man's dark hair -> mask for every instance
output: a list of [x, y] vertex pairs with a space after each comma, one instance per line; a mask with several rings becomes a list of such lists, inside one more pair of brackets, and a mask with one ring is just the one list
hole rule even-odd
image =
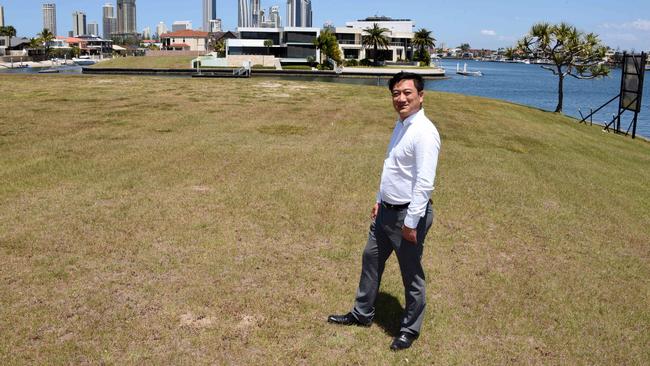
[[419, 75], [414, 73], [406, 72], [399, 72], [392, 77], [389, 82], [389, 90], [392, 91], [396, 84], [404, 80], [413, 80], [415, 86], [418, 92], [423, 91], [424, 87], [424, 82], [423, 78]]

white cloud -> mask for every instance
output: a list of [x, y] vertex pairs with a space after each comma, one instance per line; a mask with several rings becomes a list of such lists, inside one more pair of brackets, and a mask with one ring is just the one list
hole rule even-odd
[[650, 31], [650, 20], [644, 19], [638, 19], [632, 22], [620, 23], [606, 23], [602, 26], [607, 29], [635, 30], [640, 31]]
[[493, 30], [481, 30], [481, 34], [483, 35], [490, 36], [496, 36], [496, 32]]
[[632, 23], [632, 27], [635, 29], [645, 31], [650, 31], [650, 20], [645, 20], [639, 19], [633, 22]]

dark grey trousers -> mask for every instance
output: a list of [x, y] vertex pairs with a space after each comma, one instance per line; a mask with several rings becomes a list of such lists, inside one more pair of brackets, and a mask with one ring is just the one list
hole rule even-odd
[[424, 312], [426, 303], [425, 276], [421, 263], [425, 238], [427, 233], [433, 222], [433, 211], [430, 203], [427, 207], [425, 216], [420, 219], [417, 229], [418, 243], [412, 243], [402, 239], [402, 227], [408, 209], [391, 209], [380, 204], [378, 215], [370, 227], [367, 244], [363, 253], [361, 277], [352, 314], [361, 322], [367, 323], [373, 320], [375, 313], [375, 303], [379, 290], [381, 278], [385, 267], [385, 263], [393, 251], [395, 251], [399, 264], [405, 292], [406, 307], [401, 322], [401, 332], [407, 332], [415, 335], [419, 335], [424, 316]]

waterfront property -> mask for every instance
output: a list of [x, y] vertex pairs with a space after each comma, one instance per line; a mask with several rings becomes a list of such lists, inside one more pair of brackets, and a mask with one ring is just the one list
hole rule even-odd
[[275, 66], [278, 62], [284, 65], [289, 64], [303, 64], [308, 63], [310, 58], [320, 63], [320, 55], [313, 43], [320, 33], [320, 28], [292, 27], [277, 28], [247, 27], [238, 27], [239, 39], [228, 39], [226, 43], [226, 55], [230, 63], [235, 65], [244, 60], [250, 60], [255, 64], [259, 64], [267, 66]]
[[364, 29], [371, 28], [376, 23], [379, 27], [389, 29], [385, 35], [390, 39], [390, 44], [387, 49], [378, 49], [378, 58], [386, 61], [395, 62], [402, 60], [411, 59], [414, 51], [412, 45], [412, 41], [414, 37], [413, 29], [415, 25], [413, 21], [409, 19], [394, 19], [387, 17], [368, 17], [368, 18], [356, 21], [347, 22], [345, 27], [338, 27], [334, 28], [334, 33], [338, 41], [344, 59], [349, 60], [361, 60], [366, 58], [375, 59], [374, 50], [365, 48], [362, 43], [362, 38], [364, 33]]

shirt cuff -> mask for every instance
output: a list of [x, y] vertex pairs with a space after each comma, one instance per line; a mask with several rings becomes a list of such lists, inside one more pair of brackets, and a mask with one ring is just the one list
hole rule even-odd
[[420, 217], [418, 216], [407, 215], [404, 220], [404, 226], [405, 226], [411, 229], [416, 229], [420, 220]]

